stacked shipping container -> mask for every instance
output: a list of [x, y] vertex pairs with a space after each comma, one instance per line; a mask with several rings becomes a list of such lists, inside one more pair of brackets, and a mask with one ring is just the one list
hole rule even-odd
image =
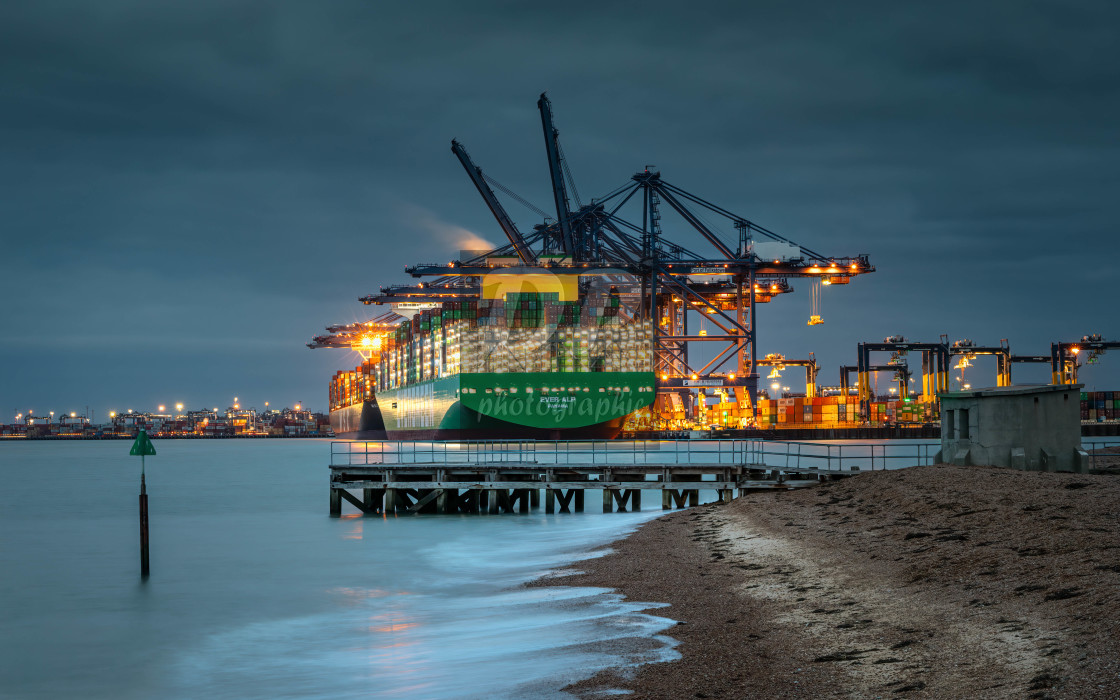
[[443, 303], [440, 308], [422, 311], [383, 339], [380, 351], [371, 361], [350, 372], [338, 371], [329, 385], [332, 410], [371, 398], [377, 390], [389, 389], [460, 373], [554, 372], [647, 372], [653, 369], [653, 334], [649, 321], [622, 322], [619, 297], [613, 293], [590, 295], [581, 302], [560, 301], [558, 293], [519, 292], [506, 294], [503, 299], [460, 300]]
[[1080, 417], [1082, 422], [1104, 422], [1120, 420], [1120, 392], [1102, 391], [1095, 392], [1082, 392], [1080, 396]]

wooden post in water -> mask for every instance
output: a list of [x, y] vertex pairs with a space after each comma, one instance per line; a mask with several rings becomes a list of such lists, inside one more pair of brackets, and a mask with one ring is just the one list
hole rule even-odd
[[141, 486], [139, 498], [140, 520], [140, 536], [141, 552], [140, 556], [141, 566], [141, 574], [142, 578], [148, 578], [150, 574], [149, 557], [149, 537], [148, 514], [148, 501], [146, 491], [145, 477], [142, 466], [142, 471]]
[[363, 514], [367, 515], [377, 513], [381, 510], [379, 500], [382, 495], [379, 490], [368, 488], [363, 488]]
[[555, 490], [551, 488], [547, 488], [545, 492], [545, 510], [546, 514], [555, 514], [556, 498]]
[[575, 504], [574, 508], [575, 512], [584, 512], [584, 489], [576, 489], [574, 496]]
[[331, 517], [341, 517], [341, 505], [342, 497], [339, 489], [331, 488], [330, 490], [330, 510], [329, 512]]
[[613, 498], [614, 500], [613, 492], [609, 489], [603, 488], [603, 513], [611, 513], [613, 510]]
[[672, 507], [672, 495], [670, 491], [666, 489], [662, 489], [662, 510], [670, 510]]

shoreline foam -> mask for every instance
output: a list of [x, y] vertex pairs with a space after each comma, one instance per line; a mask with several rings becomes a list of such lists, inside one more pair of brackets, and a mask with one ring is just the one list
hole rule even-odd
[[626, 689], [638, 697], [999, 697], [1120, 698], [1120, 480], [1116, 476], [1032, 473], [992, 468], [937, 465], [894, 472], [876, 472], [799, 491], [752, 493], [727, 506], [713, 505], [677, 512], [643, 525], [636, 533], [615, 543], [613, 554], [580, 563], [584, 573], [534, 583], [613, 587], [632, 600], [669, 603], [654, 613], [679, 622], [664, 633], [678, 640], [681, 660], [606, 671], [565, 689], [581, 697], [594, 697], [609, 689]]

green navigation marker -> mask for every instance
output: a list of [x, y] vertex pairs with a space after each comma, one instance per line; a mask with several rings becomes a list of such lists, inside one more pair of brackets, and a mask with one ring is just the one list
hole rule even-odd
[[130, 451], [130, 456], [137, 456], [156, 455], [156, 451], [145, 429], [141, 429], [138, 434], [134, 442]]
[[139, 499], [141, 536], [141, 577], [147, 579], [150, 573], [149, 562], [148, 511], [144, 465], [146, 455], [156, 455], [156, 450], [145, 430], [141, 429], [138, 434], [129, 454], [133, 456], [141, 456], [142, 462], [141, 486]]

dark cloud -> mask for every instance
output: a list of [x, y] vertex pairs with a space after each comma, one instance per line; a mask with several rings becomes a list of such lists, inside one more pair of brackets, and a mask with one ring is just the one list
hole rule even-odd
[[[567, 155], [584, 199], [609, 191], [646, 164], [657, 164], [667, 179], [824, 253], [870, 253], [880, 272], [824, 295], [825, 326], [806, 328], [806, 291], [771, 303], [761, 314], [760, 349], [802, 356], [812, 349], [828, 368], [853, 361], [857, 341], [894, 334], [1010, 341], [1017, 352], [1044, 353], [1051, 341], [1097, 331], [1115, 338], [1116, 243], [1120, 88], [1117, 10], [1109, 3], [706, 3], [569, 3], [530, 8], [522, 3], [202, 2], [175, 5], [110, 1], [10, 3], [0, 7], [0, 226], [3, 230], [0, 407], [135, 406], [180, 400], [203, 406], [249, 395], [253, 401], [325, 403], [324, 377], [352, 359], [301, 346], [328, 322], [358, 320], [372, 311], [354, 301], [383, 283], [403, 281], [405, 263], [449, 257], [464, 232], [496, 241], [501, 236], [447, 147], [458, 136], [486, 171], [545, 209], [550, 202], [535, 95], [550, 90]], [[1120, 386], [1120, 364], [1110, 357], [1083, 375], [1098, 388]], [[669, 236], [696, 242], [679, 223], [667, 218]], [[527, 228], [536, 216], [510, 203], [514, 219]], [[142, 370], [144, 382], [122, 381]]]

